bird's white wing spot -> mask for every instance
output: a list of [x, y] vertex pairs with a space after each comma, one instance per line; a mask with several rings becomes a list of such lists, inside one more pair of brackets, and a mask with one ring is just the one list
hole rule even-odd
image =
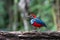
[[31, 24], [33, 24], [35, 20], [33, 19], [29, 22], [31, 22]]

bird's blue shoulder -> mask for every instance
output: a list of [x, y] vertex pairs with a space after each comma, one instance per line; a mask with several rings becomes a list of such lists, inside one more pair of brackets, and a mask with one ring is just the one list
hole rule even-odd
[[33, 19], [38, 23], [43, 25], [47, 27], [45, 23], [40, 19], [38, 18]]
[[41, 19], [35, 18], [35, 21], [40, 24], [45, 24]]
[[43, 21], [41, 19], [35, 18], [34, 20], [38, 23], [42, 23]]
[[39, 24], [42, 24], [44, 22], [42, 20], [37, 18], [32, 18], [34, 19], [30, 19], [32, 20], [30, 21], [32, 25], [35, 21], [36, 22]]
[[47, 27], [45, 23], [40, 19], [38, 18], [33, 18], [35, 19], [31, 19], [30, 23], [33, 24], [35, 22], [39, 24], [41, 24]]

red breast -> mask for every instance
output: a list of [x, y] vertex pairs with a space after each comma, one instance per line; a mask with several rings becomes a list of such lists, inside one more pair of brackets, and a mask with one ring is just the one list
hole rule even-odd
[[34, 22], [32, 25], [39, 28], [43, 26], [42, 24], [37, 24], [39, 23]]

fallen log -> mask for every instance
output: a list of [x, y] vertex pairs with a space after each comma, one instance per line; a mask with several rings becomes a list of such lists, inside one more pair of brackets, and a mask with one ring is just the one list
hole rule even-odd
[[54, 40], [58, 40], [56, 39], [60, 40], [60, 32], [19, 32], [15, 31], [17, 32], [0, 32], [0, 40], [8, 40], [6, 39], [11, 40], [51, 40], [49, 39]]

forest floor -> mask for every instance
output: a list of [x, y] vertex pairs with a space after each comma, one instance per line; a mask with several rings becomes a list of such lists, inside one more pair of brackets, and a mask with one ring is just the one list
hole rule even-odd
[[0, 32], [0, 40], [60, 40], [60, 32]]

